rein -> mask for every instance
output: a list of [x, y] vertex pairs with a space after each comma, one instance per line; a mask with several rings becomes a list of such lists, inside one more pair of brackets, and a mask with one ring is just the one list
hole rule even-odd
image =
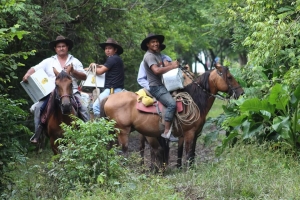
[[[230, 100], [230, 96], [228, 97], [229, 96], [224, 96], [220, 94], [217, 93], [216, 95], [211, 93], [204, 88], [200, 85], [197, 83], [188, 70], [187, 71], [184, 67], [180, 66], [178, 67], [187, 75], [189, 79], [193, 81], [192, 82], [191, 84], [193, 83], [197, 85], [199, 87], [206, 93], [210, 96], [212, 96], [218, 99], [226, 101], [224, 100]], [[232, 88], [230, 84], [227, 83], [227, 80], [226, 82], [231, 90], [234, 92], [236, 89], [241, 88], [241, 86], [235, 87], [237, 88]], [[217, 70], [217, 74], [223, 78], [223, 76], [222, 72], [220, 72], [216, 69]]]
[[55, 97], [56, 95], [55, 99], [59, 101], [61, 103], [62, 98], [67, 97], [71, 98], [70, 99], [71, 106], [73, 107], [72, 103], [73, 101], [76, 106], [76, 113], [78, 113], [78, 110], [79, 106], [73, 94], [71, 95], [66, 94], [61, 96], [58, 95], [58, 91], [56, 86], [55, 91]]

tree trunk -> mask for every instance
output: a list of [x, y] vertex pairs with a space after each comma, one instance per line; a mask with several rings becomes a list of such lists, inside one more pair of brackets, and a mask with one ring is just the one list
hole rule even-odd
[[246, 51], [242, 51], [244, 52], [239, 53], [239, 63], [241, 66], [245, 66], [247, 63], [248, 62], [247, 55]]

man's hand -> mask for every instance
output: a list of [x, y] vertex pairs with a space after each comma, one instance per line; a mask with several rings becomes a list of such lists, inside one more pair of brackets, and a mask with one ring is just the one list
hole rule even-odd
[[64, 69], [67, 73], [71, 75], [74, 71], [73, 64], [72, 63], [70, 64], [69, 65], [64, 67]]
[[23, 82], [28, 83], [28, 77], [30, 76], [27, 72], [22, 79]]
[[35, 71], [34, 68], [30, 68], [27, 72], [22, 79], [24, 81], [22, 82], [28, 83], [28, 77], [32, 75]]
[[171, 64], [173, 69], [175, 69], [179, 67], [179, 63], [176, 59], [175, 61], [172, 61]]

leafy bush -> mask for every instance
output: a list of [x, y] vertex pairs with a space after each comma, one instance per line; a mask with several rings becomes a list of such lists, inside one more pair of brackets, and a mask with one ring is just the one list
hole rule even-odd
[[27, 151], [22, 146], [19, 139], [21, 133], [30, 133], [30, 130], [21, 123], [26, 119], [28, 113], [24, 112], [20, 107], [27, 102], [20, 100], [12, 100], [7, 97], [7, 95], [0, 95], [0, 116], [2, 116], [0, 119], [0, 191], [3, 191], [8, 184], [10, 184], [10, 177], [5, 174], [11, 170], [10, 164], [15, 162], [22, 163], [25, 161], [25, 157], [22, 153], [22, 151]]
[[101, 119], [98, 121], [90, 121], [85, 123], [82, 121], [74, 117], [75, 121], [69, 126], [62, 124], [64, 131], [64, 138], [56, 140], [60, 143], [59, 148], [61, 154], [57, 162], [51, 162], [50, 165], [52, 169], [48, 173], [53, 181], [57, 182], [58, 190], [67, 191], [74, 188], [79, 185], [87, 190], [91, 189], [98, 185], [107, 186], [115, 184], [119, 184], [119, 179], [122, 175], [124, 171], [122, 164], [124, 157], [117, 154], [119, 153], [118, 148], [110, 145], [116, 140], [116, 135], [111, 133], [116, 131], [114, 130], [115, 121], [106, 121], [105, 119]]
[[223, 122], [223, 126], [229, 133], [228, 137], [223, 142], [222, 148], [226, 147], [234, 139], [238, 138], [244, 141], [255, 140], [262, 143], [265, 140], [271, 140], [277, 142], [282, 142], [282, 144], [288, 144], [292, 150], [299, 150], [300, 144], [300, 111], [299, 107], [300, 95], [300, 88], [299, 84], [292, 93], [289, 88], [281, 84], [275, 84], [271, 89], [269, 95], [262, 99], [256, 98], [247, 99], [241, 98], [229, 107], [225, 108], [228, 118]]

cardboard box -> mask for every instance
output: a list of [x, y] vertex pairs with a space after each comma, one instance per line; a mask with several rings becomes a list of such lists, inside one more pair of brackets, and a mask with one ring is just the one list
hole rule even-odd
[[163, 82], [168, 91], [173, 91], [175, 90], [184, 88], [184, 79], [182, 70], [178, 68], [177, 68], [169, 71], [162, 76]]
[[20, 83], [24, 89], [30, 97], [34, 103], [38, 101], [53, 91], [55, 87], [55, 83], [51, 81], [50, 80], [48, 76], [43, 69], [40, 69], [28, 77], [28, 83], [20, 82]]

